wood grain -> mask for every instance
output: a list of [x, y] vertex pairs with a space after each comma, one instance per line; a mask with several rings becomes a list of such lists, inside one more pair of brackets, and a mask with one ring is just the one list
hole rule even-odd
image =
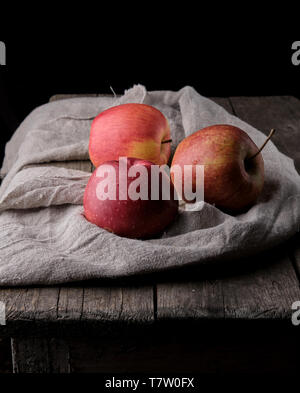
[[296, 168], [300, 174], [300, 152], [299, 147], [300, 131], [300, 100], [291, 96], [273, 96], [271, 97], [231, 97], [230, 100], [234, 109], [234, 113], [243, 120], [255, 127], [267, 135], [271, 128], [275, 128], [276, 132], [272, 139], [280, 151], [294, 159]]
[[60, 321], [72, 321], [77, 322], [82, 319], [83, 310], [83, 306], [84, 288], [82, 287], [61, 287], [59, 293], [57, 304], [57, 319]]
[[19, 321], [23, 322], [28, 321], [48, 321], [56, 319], [57, 311], [57, 305], [59, 293], [59, 288], [55, 287], [36, 287], [32, 288], [16, 288], [0, 289], [0, 301], [5, 302], [6, 316], [7, 322], [8, 324], [14, 321]]
[[[70, 286], [62, 287], [50, 287], [12, 288], [0, 290], [0, 301], [4, 302], [6, 306], [6, 313], [7, 325], [4, 329], [14, 335], [19, 334], [26, 335], [30, 334], [37, 328], [44, 331], [51, 330], [53, 334], [57, 330], [63, 335], [67, 335], [70, 322], [79, 324], [77, 329], [80, 333], [80, 321], [100, 322], [104, 323], [109, 322], [117, 322], [152, 323], [154, 320], [153, 287], [151, 285], [145, 286], [136, 286], [129, 286], [75, 287]], [[65, 332], [63, 326], [64, 322], [66, 322]], [[57, 324], [56, 328], [53, 324]]]
[[89, 320], [88, 319], [109, 321], [140, 322], [146, 323], [154, 321], [153, 286], [135, 286], [130, 287], [121, 287], [117, 286], [107, 287], [99, 287], [85, 288], [84, 291], [83, 307], [82, 312], [82, 319]]
[[12, 371], [12, 367], [11, 350], [11, 345], [9, 337], [5, 339], [1, 338], [0, 339], [0, 374], [9, 373], [13, 372]]
[[12, 349], [13, 371], [15, 373], [70, 373], [69, 352], [68, 346], [65, 340], [49, 338], [25, 338], [12, 339]]
[[232, 106], [231, 102], [228, 98], [222, 97], [211, 97], [210, 99], [222, 107], [230, 113], [232, 113]]

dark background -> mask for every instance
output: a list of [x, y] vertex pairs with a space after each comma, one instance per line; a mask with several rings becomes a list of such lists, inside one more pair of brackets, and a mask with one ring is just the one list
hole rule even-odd
[[118, 95], [137, 83], [144, 84], [148, 90], [158, 90], [162, 89], [177, 90], [186, 85], [191, 85], [201, 94], [207, 96], [228, 96], [293, 95], [300, 98], [299, 78], [300, 74], [300, 66], [294, 66], [291, 61], [292, 51], [291, 44], [299, 38], [292, 34], [288, 37], [281, 32], [275, 36], [274, 32], [247, 36], [243, 30], [238, 30], [229, 33], [221, 32], [216, 38], [205, 32], [189, 27], [176, 31], [165, 31], [163, 36], [147, 31], [147, 26], [138, 35], [134, 30], [129, 28], [113, 35], [114, 26], [105, 36], [100, 30], [99, 34], [81, 35], [80, 30], [75, 34], [71, 31], [59, 38], [35, 34], [30, 37], [23, 37], [22, 33], [14, 37], [4, 33], [0, 38], [7, 46], [7, 66], [0, 66], [0, 134], [1, 140], [0, 159], [2, 163], [5, 145], [18, 125], [36, 106], [46, 103], [52, 95], [60, 93], [111, 93], [110, 85]]

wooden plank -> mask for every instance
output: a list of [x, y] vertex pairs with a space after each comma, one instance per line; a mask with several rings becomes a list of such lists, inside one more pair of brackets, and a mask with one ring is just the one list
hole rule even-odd
[[84, 288], [82, 287], [61, 287], [60, 289], [58, 302], [57, 303], [57, 319], [61, 321], [80, 321], [82, 317], [83, 308], [83, 304]]
[[12, 370], [11, 352], [11, 348], [10, 339], [8, 338], [4, 339], [0, 338], [0, 374], [9, 373], [11, 373], [13, 369]]
[[153, 286], [135, 286], [129, 287], [109, 286], [107, 287], [100, 287], [84, 288], [84, 294], [82, 314], [82, 320], [89, 320], [122, 321], [127, 322], [141, 322], [145, 323], [154, 321]]
[[[153, 289], [152, 285], [142, 286], [118, 286], [86, 287], [55, 287], [9, 288], [0, 290], [0, 301], [5, 302], [6, 314], [6, 326], [0, 329], [6, 332], [6, 336], [10, 333], [15, 336], [20, 334], [24, 337], [30, 335], [39, 328], [42, 334], [59, 333], [66, 335], [70, 326], [70, 322], [100, 322], [104, 325], [109, 322], [123, 322], [150, 323], [154, 321]], [[80, 323], [73, 327], [73, 332], [80, 332], [82, 327]]]
[[70, 356], [71, 371], [77, 373], [154, 373], [159, 375], [163, 373], [186, 373], [190, 374], [207, 373], [233, 373], [238, 374], [287, 373], [296, 373], [299, 369], [299, 346], [297, 338], [297, 332], [292, 325], [276, 327], [273, 322], [272, 326], [262, 323], [257, 323], [251, 326], [251, 322], [234, 321], [202, 323], [195, 324], [185, 323], [181, 324], [172, 322], [157, 329], [142, 330], [123, 336], [109, 337], [105, 340], [96, 337], [92, 339], [88, 337], [72, 338], [68, 340]]
[[[166, 281], [157, 284], [157, 320], [178, 318], [189, 319], [271, 319], [289, 319], [291, 315], [291, 303], [300, 297], [299, 284], [296, 273], [289, 257], [287, 249], [282, 248], [278, 250], [251, 258], [244, 264], [251, 267], [240, 271], [240, 267], [245, 261], [239, 261], [239, 267], [236, 263], [232, 268], [230, 262], [224, 262], [224, 266], [217, 265], [211, 269], [209, 277], [214, 279], [207, 279], [201, 269], [192, 277], [204, 277], [201, 280], [193, 278], [186, 282], [178, 281], [171, 283]], [[273, 112], [277, 110], [280, 105], [287, 103], [289, 109], [280, 111], [281, 116], [285, 116], [280, 121], [280, 129], [289, 129], [288, 125], [290, 120], [287, 114], [290, 110], [294, 115], [293, 132], [295, 132], [296, 123], [300, 118], [300, 109], [298, 100], [290, 99], [286, 97], [281, 98], [275, 97], [273, 107], [271, 98], [241, 97], [241, 104], [238, 98], [231, 98], [227, 104], [220, 102], [229, 111], [230, 103], [235, 114], [256, 127], [263, 130], [267, 133], [274, 124]], [[284, 139], [284, 133], [278, 133], [276, 138]], [[271, 261], [267, 266], [265, 260]], [[295, 109], [290, 108], [293, 103]], [[258, 121], [261, 117], [264, 121]], [[289, 151], [293, 155], [291, 147]], [[220, 275], [223, 270], [224, 276]]]
[[133, 287], [113, 285], [107, 286], [92, 287], [88, 286], [80, 287], [65, 287], [61, 288], [58, 303], [57, 314], [59, 320], [85, 321], [108, 322], [141, 322], [145, 323], [154, 321], [153, 287], [149, 285], [143, 286], [131, 286]]
[[74, 98], [81, 97], [96, 97], [99, 95], [97, 94], [57, 94], [50, 97], [49, 102], [53, 102], [58, 100]]
[[[74, 98], [83, 97], [112, 97], [115, 95], [113, 94], [91, 94], [87, 94], [83, 93], [81, 94], [57, 94], [50, 97], [49, 102], [57, 101], [58, 100]], [[119, 94], [115, 94], [116, 98], [117, 97], [121, 96]]]
[[229, 99], [224, 97], [211, 97], [210, 99], [216, 103], [221, 106], [230, 113], [232, 113], [232, 107], [231, 103]]
[[16, 373], [70, 373], [69, 352], [69, 348], [65, 341], [58, 339], [35, 338], [12, 338], [12, 350], [13, 372]]
[[[262, 264], [252, 271], [247, 270], [245, 273], [239, 274], [233, 277], [227, 278], [222, 281], [222, 289], [224, 296], [224, 300], [225, 318], [262, 319], [281, 319], [290, 320], [292, 313], [292, 303], [300, 297], [299, 283], [287, 252], [283, 249], [265, 254], [263, 258], [257, 260], [256, 265], [259, 261]], [[265, 265], [266, 260], [269, 262]]]
[[204, 279], [200, 281], [198, 279], [194, 280], [186, 277], [187, 281], [177, 281], [176, 279], [172, 282], [160, 282], [157, 286], [157, 320], [170, 319], [224, 319], [224, 309], [222, 287], [220, 281], [216, 280], [213, 281]]
[[300, 132], [300, 100], [291, 96], [276, 96], [274, 97], [231, 97], [230, 100], [234, 108], [235, 114], [242, 119], [266, 134], [268, 134], [271, 128], [275, 128], [276, 132], [272, 139], [280, 151], [294, 159], [296, 168], [300, 174], [300, 152], [299, 148]]
[[239, 321], [232, 323], [217, 321], [217, 323], [203, 324], [170, 324], [162, 326], [158, 329], [142, 327], [138, 330], [129, 330], [124, 334], [123, 330], [118, 335], [103, 337], [92, 337], [86, 335], [79, 337], [68, 337], [64, 340], [30, 339], [13, 340], [14, 364], [14, 372], [42, 372], [46, 373], [61, 372], [84, 373], [134, 373], [138, 372], [155, 373], [191, 373], [232, 372], [238, 373], [287, 372], [296, 372], [299, 368], [299, 346], [297, 342], [298, 332], [290, 324], [277, 326], [266, 324], [258, 324], [249, 328], [250, 324]]
[[50, 371], [50, 366], [48, 356], [48, 344], [46, 339], [38, 339], [33, 338], [29, 339], [18, 339], [16, 340], [12, 339], [12, 351], [13, 373], [46, 373]]
[[248, 260], [240, 260], [236, 263], [229, 263], [227, 269], [219, 264], [212, 267], [207, 278], [206, 272], [199, 269], [198, 274], [202, 279], [191, 279], [187, 282], [163, 282], [157, 285], [157, 319], [174, 319], [178, 318], [187, 319], [236, 319], [287, 320], [291, 318], [292, 311], [291, 307], [293, 302], [300, 298], [299, 283], [287, 252], [282, 250], [272, 251]]
[[16, 321], [46, 321], [56, 320], [57, 316], [57, 305], [59, 297], [59, 287], [35, 287], [33, 288], [5, 288], [0, 290], [0, 301], [5, 303], [7, 325]]

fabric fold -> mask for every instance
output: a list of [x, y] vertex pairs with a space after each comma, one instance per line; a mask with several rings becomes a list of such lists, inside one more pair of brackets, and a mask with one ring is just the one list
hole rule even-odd
[[[95, 116], [103, 110], [115, 105], [131, 102], [143, 103], [155, 106], [166, 116], [170, 124], [172, 140], [172, 153], [183, 138], [204, 127], [214, 124], [231, 124], [243, 129], [258, 146], [265, 140], [264, 134], [231, 114], [211, 100], [198, 94], [192, 87], [187, 86], [177, 91], [147, 91], [143, 85], [137, 85], [130, 89], [121, 97], [101, 97], [75, 98], [52, 102], [35, 109], [23, 122], [8, 143], [1, 173], [4, 178], [0, 188], [0, 286], [53, 284], [90, 279], [111, 278], [165, 270], [185, 266], [235, 258], [249, 256], [283, 242], [299, 230], [300, 214], [300, 178], [291, 159], [280, 152], [270, 140], [262, 153], [265, 164], [265, 185], [257, 204], [244, 213], [234, 216], [226, 214], [214, 206], [203, 202], [197, 211], [181, 209], [178, 218], [158, 238], [147, 240], [138, 240], [122, 238], [106, 231], [88, 222], [83, 215], [83, 193], [91, 173], [51, 166], [51, 161], [81, 160], [88, 159], [88, 142], [91, 122]], [[49, 166], [37, 166], [49, 162]]]

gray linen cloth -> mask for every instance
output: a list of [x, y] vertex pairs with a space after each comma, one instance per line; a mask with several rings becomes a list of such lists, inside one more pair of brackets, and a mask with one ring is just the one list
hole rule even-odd
[[147, 91], [144, 86], [136, 85], [119, 98], [114, 97], [78, 98], [57, 101], [38, 107], [24, 120], [7, 145], [1, 174], [4, 178], [0, 190], [0, 285], [54, 284], [78, 280], [110, 278], [164, 270], [177, 267], [210, 262], [248, 256], [282, 242], [297, 232], [300, 220], [300, 178], [291, 159], [279, 152], [271, 141], [262, 152], [265, 164], [265, 186], [257, 204], [246, 213], [235, 216], [228, 215], [213, 206], [203, 202], [189, 212], [181, 208], [178, 218], [161, 237], [145, 241], [118, 237], [90, 223], [84, 218], [82, 202], [84, 190], [90, 175], [84, 172], [51, 166], [37, 167], [24, 166], [44, 162], [88, 159], [88, 141], [91, 122], [96, 115], [108, 107], [129, 102], [145, 103], [157, 107], [169, 120], [173, 142], [173, 153], [177, 144], [185, 137], [206, 126], [219, 123], [231, 124], [244, 129], [258, 146], [264, 142], [265, 136], [260, 132], [231, 114], [215, 103], [199, 94], [191, 87], [187, 86], [178, 91]]

